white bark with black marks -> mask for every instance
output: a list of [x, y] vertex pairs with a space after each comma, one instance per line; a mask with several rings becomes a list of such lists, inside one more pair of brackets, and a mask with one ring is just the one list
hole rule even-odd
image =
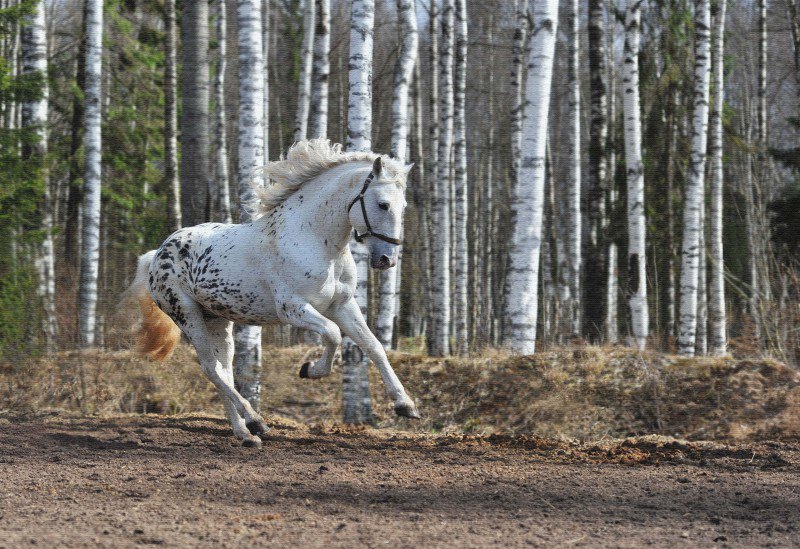
[[[408, 147], [409, 121], [408, 111], [410, 92], [410, 86], [417, 57], [418, 43], [418, 36], [415, 6], [413, 0], [397, 0], [397, 6], [399, 22], [399, 30], [402, 42], [395, 72], [392, 108], [392, 132], [391, 155], [405, 163]], [[376, 336], [386, 350], [390, 348], [393, 340], [393, 332], [396, 321], [400, 274], [400, 261], [396, 267], [380, 273], [379, 306], [376, 322]]]
[[[375, 9], [374, 0], [353, 0], [351, 7], [351, 16], [348, 71], [349, 79], [347, 132], [347, 151], [371, 151], [372, 113], [372, 72], [374, 15]], [[374, 423], [367, 374], [368, 359], [350, 338], [342, 338], [344, 421], [348, 423]], [[355, 297], [363, 316], [367, 319], [368, 293], [368, 248], [351, 237], [350, 248], [357, 270], [357, 279]]]
[[580, 33], [579, 4], [578, 0], [570, 0], [568, 19], [568, 29], [570, 33], [570, 42], [568, 66], [568, 85], [569, 89], [568, 108], [568, 124], [567, 138], [569, 159], [568, 164], [566, 208], [566, 224], [567, 286], [569, 293], [562, 306], [565, 310], [565, 316], [569, 323], [569, 334], [573, 337], [579, 337], [581, 329], [581, 281], [582, 259], [582, 222], [581, 203], [582, 175], [581, 171], [583, 158], [581, 152], [581, 112], [579, 71], [580, 67]]
[[545, 160], [550, 96], [558, 15], [558, 0], [541, 0], [533, 6], [533, 23], [525, 97], [522, 150], [522, 161], [511, 204], [512, 228], [505, 293], [505, 323], [503, 333], [504, 343], [516, 352], [523, 354], [532, 354], [535, 350], [538, 306], [539, 264], [541, 247], [546, 164]]
[[167, 201], [167, 208], [168, 228], [171, 232], [181, 227], [181, 205], [180, 182], [178, 172], [178, 159], [177, 70], [177, 49], [175, 0], [165, 0], [165, 48], [164, 93], [165, 108], [164, 117], [164, 157], [165, 169], [164, 174], [166, 186], [168, 190]]
[[85, 105], [84, 118], [85, 132], [84, 136], [85, 166], [82, 214], [82, 254], [78, 303], [80, 345], [84, 348], [94, 347], [96, 324], [96, 312], [98, 292], [97, 284], [99, 272], [101, 204], [101, 138], [102, 47], [103, 31], [103, 0], [87, 0], [86, 11], [86, 52], [84, 101]]
[[695, 351], [697, 324], [697, 309], [699, 258], [700, 250], [701, 211], [704, 207], [704, 184], [709, 113], [709, 93], [711, 66], [710, 59], [710, 11], [709, 0], [695, 0], [695, 44], [693, 133], [687, 185], [684, 202], [682, 258], [681, 270], [678, 353], [685, 356], [693, 356]]
[[727, 353], [726, 317], [723, 246], [723, 202], [724, 198], [723, 143], [723, 131], [722, 116], [724, 105], [724, 42], [726, 7], [727, 0], [718, 0], [715, 4], [715, 21], [712, 65], [713, 69], [713, 85], [714, 93], [710, 121], [710, 166], [709, 173], [711, 192], [709, 260], [710, 264], [709, 297], [708, 307], [709, 323], [709, 354], [720, 357]]
[[218, 0], [217, 7], [216, 35], [217, 41], [217, 62], [215, 78], [215, 119], [214, 130], [215, 138], [214, 142], [215, 156], [215, 184], [211, 186], [212, 208], [212, 220], [227, 223], [232, 222], [232, 217], [230, 203], [230, 191], [227, 146], [226, 123], [225, 75], [227, 63], [226, 9], [226, 0]]
[[47, 77], [47, 33], [44, 1], [39, 1], [34, 6], [34, 13], [25, 16], [21, 30], [21, 47], [22, 75], [38, 74], [41, 79], [41, 92], [38, 99], [24, 102], [22, 106], [22, 127], [35, 130], [39, 141], [25, 149], [24, 154], [31, 160], [35, 160], [40, 169], [43, 186], [43, 193], [39, 205], [41, 219], [42, 241], [37, 252], [36, 264], [39, 277], [38, 293], [42, 304], [42, 327], [46, 351], [51, 352], [56, 349], [57, 323], [55, 305], [55, 259], [53, 237], [53, 204], [51, 197], [47, 162], [48, 142], [48, 127], [49, 89]]
[[330, 65], [329, 61], [330, 49], [330, 0], [316, 0], [316, 12], [314, 41], [311, 104], [311, 118], [309, 124], [309, 138], [315, 138], [327, 137], [328, 96]]
[[455, 288], [454, 299], [455, 331], [454, 336], [455, 352], [461, 356], [469, 352], [469, 321], [468, 301], [469, 263], [468, 237], [469, 193], [467, 177], [466, 114], [466, 95], [468, 32], [466, 0], [456, 0], [455, 17], [454, 122], [453, 170], [455, 178], [455, 223], [453, 232], [455, 255]]
[[[238, 0], [237, 11], [238, 35], [239, 126], [238, 141], [238, 176], [237, 180], [240, 206], [239, 213], [239, 222], [246, 223], [252, 220], [252, 214], [246, 206], [255, 200], [255, 189], [263, 183], [262, 169], [265, 163], [264, 148], [264, 90], [262, 28], [262, 9], [261, 0]], [[236, 386], [243, 397], [249, 401], [254, 409], [258, 410], [260, 403], [261, 342], [261, 327], [236, 325], [234, 332], [235, 346], [234, 363], [234, 375]]]
[[644, 166], [642, 160], [642, 142], [641, 109], [639, 86], [639, 55], [641, 28], [641, 12], [642, 0], [628, 0], [625, 21], [625, 37], [623, 71], [623, 98], [627, 192], [628, 234], [628, 285], [632, 332], [637, 347], [640, 351], [645, 349], [649, 328], [649, 319], [646, 286], [646, 224], [644, 202]]
[[295, 144], [308, 138], [308, 121], [310, 109], [312, 65], [314, 53], [315, 15], [315, 0], [305, 0], [303, 27], [303, 35], [300, 62], [300, 70], [298, 83], [297, 104], [294, 137]]

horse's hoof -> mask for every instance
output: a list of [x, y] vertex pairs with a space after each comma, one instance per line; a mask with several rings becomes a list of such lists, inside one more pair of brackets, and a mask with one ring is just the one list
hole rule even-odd
[[412, 419], [422, 419], [418, 412], [416, 408], [413, 404], [409, 405], [403, 404], [405, 405], [396, 405], [394, 409], [396, 414], [401, 417], [404, 417]]
[[262, 442], [260, 438], [254, 436], [254, 437], [243, 440], [242, 446], [248, 448], [262, 448]]
[[256, 436], [263, 435], [269, 432], [270, 428], [262, 421], [252, 421], [245, 424], [247, 428], [251, 434]]
[[309, 373], [309, 369], [311, 365], [311, 363], [309, 362], [305, 362], [301, 367], [299, 374], [299, 377], [305, 379], [310, 378]]

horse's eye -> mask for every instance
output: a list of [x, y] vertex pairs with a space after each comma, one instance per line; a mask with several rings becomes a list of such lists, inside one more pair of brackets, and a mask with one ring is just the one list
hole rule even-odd
[[379, 207], [381, 210], [388, 211], [390, 207], [390, 204], [387, 202], [380, 202], [379, 205]]

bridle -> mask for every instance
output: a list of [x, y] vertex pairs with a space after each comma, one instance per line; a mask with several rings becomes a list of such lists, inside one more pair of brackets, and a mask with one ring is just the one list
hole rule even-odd
[[391, 244], [400, 245], [402, 240], [384, 235], [373, 231], [367, 215], [364, 197], [369, 185], [374, 180], [374, 173], [370, 172], [365, 181], [360, 193], [351, 202], [348, 208], [348, 214], [355, 204], [360, 201], [362, 213], [367, 230], [367, 232], [361, 234], [354, 228], [355, 235], [354, 236], [356, 241], [360, 243], [367, 237], [371, 236]]

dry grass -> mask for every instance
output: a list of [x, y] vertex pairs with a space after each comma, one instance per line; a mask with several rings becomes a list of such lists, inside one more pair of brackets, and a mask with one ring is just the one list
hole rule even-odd
[[[416, 401], [425, 419], [414, 423], [394, 417], [376, 370], [371, 370], [374, 403], [379, 424], [406, 430], [434, 432], [532, 434], [550, 437], [595, 440], [653, 433], [695, 439], [743, 439], [800, 437], [800, 373], [772, 360], [687, 359], [620, 348], [581, 347], [543, 352], [531, 357], [514, 357], [496, 350], [471, 358], [433, 359], [410, 353], [393, 353], [391, 359], [400, 378]], [[183, 343], [166, 363], [152, 362], [129, 351], [60, 353], [53, 358], [22, 364], [0, 366], [0, 410], [24, 412], [55, 408], [94, 413], [159, 413], [222, 412], [217, 393], [201, 373], [194, 352]], [[341, 417], [341, 370], [338, 366], [330, 378], [316, 381], [297, 379], [298, 368], [306, 358], [318, 356], [320, 349], [299, 347], [264, 349], [262, 401], [266, 411], [306, 424], [331, 424]]]

